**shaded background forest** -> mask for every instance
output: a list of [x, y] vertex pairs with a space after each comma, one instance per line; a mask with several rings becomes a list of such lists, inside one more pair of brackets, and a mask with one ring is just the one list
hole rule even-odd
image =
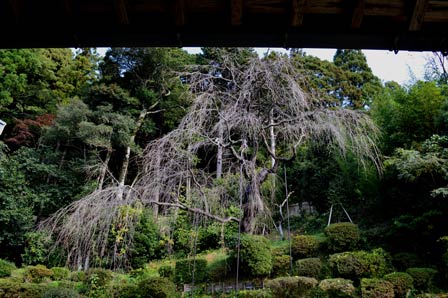
[[[240, 64], [257, 54], [251, 49], [204, 48], [202, 54], [192, 55], [180, 49], [168, 48], [112, 48], [102, 58], [92, 49], [25, 49], [0, 51], [0, 116], [7, 124], [0, 141], [0, 257], [21, 264], [63, 264], [61, 257], [47, 258], [51, 241], [35, 230], [39, 223], [55, 212], [95, 190], [112, 184], [132, 185], [143, 170], [137, 160], [147, 144], [175, 129], [191, 104], [188, 94], [188, 81], [184, 75], [191, 65], [215, 65], [226, 55]], [[406, 254], [418, 264], [436, 266], [443, 272], [447, 270], [448, 257], [445, 239], [448, 233], [447, 209], [448, 183], [448, 75], [444, 67], [445, 57], [435, 55], [428, 65], [426, 79], [403, 87], [394, 82], [382, 82], [373, 75], [362, 52], [358, 50], [337, 50], [332, 63], [309, 55], [298, 49], [293, 49], [287, 58], [305, 78], [301, 84], [304, 90], [318, 96], [330, 108], [354, 109], [369, 115], [378, 126], [382, 136], [377, 145], [382, 153], [383, 171], [379, 173], [373, 164], [362, 165], [349, 151], [344, 157], [315, 144], [300, 146], [296, 159], [286, 167], [286, 181], [291, 203], [313, 207], [292, 218], [292, 229], [298, 233], [311, 233], [322, 230], [327, 224], [329, 209], [333, 206], [332, 222], [347, 221], [344, 207], [352, 220], [360, 226], [365, 247], [382, 247], [392, 254]], [[161, 229], [146, 212], [135, 234], [135, 243], [132, 249], [130, 267], [137, 268], [146, 262], [169, 255], [187, 256], [191, 251], [190, 237], [195, 228], [188, 214], [182, 214]], [[198, 251], [219, 247], [222, 243], [220, 226], [206, 221], [199, 229]], [[276, 235], [281, 216], [273, 207], [272, 219], [258, 233]], [[281, 204], [284, 200], [285, 181], [283, 177], [272, 197], [272, 207]], [[235, 240], [236, 226], [229, 223], [224, 240], [228, 246]], [[198, 158], [207, 166], [211, 157], [208, 151]], [[228, 210], [229, 215], [239, 214], [233, 207]]]

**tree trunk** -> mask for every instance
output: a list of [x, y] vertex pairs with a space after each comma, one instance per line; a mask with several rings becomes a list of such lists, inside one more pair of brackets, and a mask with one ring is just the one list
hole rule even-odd
[[143, 109], [140, 113], [139, 117], [136, 123], [135, 128], [131, 136], [127, 147], [126, 148], [125, 154], [118, 180], [119, 188], [119, 198], [122, 198], [123, 194], [123, 191], [128, 171], [129, 161], [130, 161], [131, 147], [134, 144], [136, 135], [141, 127], [144, 121], [146, 116], [148, 113], [146, 109]]
[[274, 128], [274, 119], [273, 110], [271, 109], [269, 113], [269, 122], [270, 128], [269, 126], [270, 142], [270, 149], [272, 153], [274, 156], [272, 156], [271, 157], [271, 167], [274, 168], [276, 162], [275, 157], [274, 157], [276, 153], [276, 138]]
[[[159, 155], [158, 154], [156, 158], [157, 180], [155, 186], [154, 198], [152, 199], [156, 202], [159, 202], [160, 198], [160, 182], [161, 184], [159, 173], [160, 175], [160, 170], [161, 156]], [[153, 218], [156, 223], [158, 219], [159, 209], [159, 205], [157, 204], [153, 204]]]
[[223, 153], [223, 137], [224, 133], [223, 131], [223, 127], [221, 123], [219, 123], [218, 130], [218, 135], [219, 133], [218, 140], [218, 146], [217, 155], [216, 178], [219, 179], [222, 177], [222, 173]]
[[[275, 158], [276, 154], [276, 137], [274, 129], [274, 116], [273, 109], [271, 109], [269, 113], [269, 125], [270, 125], [269, 129], [270, 141], [270, 149], [273, 155], [272, 157], [271, 155], [271, 168], [273, 169], [275, 166], [276, 162], [277, 162]], [[275, 173], [272, 173], [270, 178], [272, 182], [271, 185], [271, 205], [275, 204], [276, 200], [276, 180]]]
[[103, 186], [106, 174], [108, 168], [108, 164], [110, 160], [112, 152], [112, 148], [107, 148], [107, 154], [100, 171], [100, 174], [98, 178], [98, 189], [101, 190]]
[[[186, 193], [185, 197], [187, 201], [190, 201], [191, 197], [191, 181], [192, 183], [191, 173], [189, 173], [187, 174], [186, 183]], [[188, 169], [186, 170], [190, 171], [191, 169], [191, 158], [189, 157]], [[189, 155], [191, 152], [191, 144], [189, 144], [187, 148], [187, 151]]]
[[261, 196], [260, 189], [261, 185], [266, 181], [269, 176], [269, 174], [276, 173], [278, 167], [278, 163], [276, 162], [273, 168], [269, 169], [263, 168], [250, 183], [246, 186], [244, 196], [244, 205], [242, 225], [242, 231], [251, 234], [253, 234], [255, 230], [255, 223], [256, 211], [264, 209]]

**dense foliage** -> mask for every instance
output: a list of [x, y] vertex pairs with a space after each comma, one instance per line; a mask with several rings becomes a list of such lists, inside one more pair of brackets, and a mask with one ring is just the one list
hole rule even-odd
[[[392, 82], [381, 82], [372, 72], [361, 50], [338, 49], [332, 61], [324, 61], [293, 48], [289, 56], [275, 53], [259, 58], [253, 49], [223, 48], [204, 48], [202, 54], [192, 55], [179, 48], [110, 48], [103, 58], [90, 48], [76, 49], [0, 49], [0, 118], [8, 124], [0, 137], [0, 297], [177, 297], [185, 284], [195, 283], [194, 294], [208, 295], [205, 283], [235, 282], [235, 276], [251, 281], [266, 280], [265, 289], [239, 291], [237, 297], [416, 297], [430, 292], [441, 293], [448, 289], [448, 203], [448, 83], [446, 70], [439, 64], [447, 59], [437, 56], [429, 62], [425, 81], [414, 81], [405, 86]], [[92, 212], [84, 220], [97, 223], [84, 235], [67, 219], [78, 202], [87, 202], [81, 207]], [[77, 249], [67, 249], [69, 241], [59, 234], [59, 224], [48, 227], [48, 223], [67, 223], [66, 235], [78, 237]], [[148, 156], [148, 152], [166, 153], [169, 167], [161, 164], [160, 156]], [[141, 180], [150, 169], [159, 170], [163, 175]], [[344, 119], [329, 116], [348, 114], [348, 126], [340, 125]], [[172, 181], [173, 177], [181, 177], [168, 188], [158, 187]], [[102, 237], [102, 246], [93, 245], [94, 237]], [[376, 126], [357, 121], [359, 117], [373, 121]], [[231, 295], [221, 285], [220, 296]], [[292, 109], [284, 99], [291, 99], [297, 110]], [[151, 152], [149, 144], [163, 144]], [[57, 211], [58, 221], [47, 221]], [[103, 230], [104, 214], [110, 224]], [[115, 208], [113, 213], [99, 206]], [[369, 144], [370, 151], [358, 144]], [[164, 138], [172, 134], [183, 138]], [[108, 269], [119, 269], [121, 274]]]

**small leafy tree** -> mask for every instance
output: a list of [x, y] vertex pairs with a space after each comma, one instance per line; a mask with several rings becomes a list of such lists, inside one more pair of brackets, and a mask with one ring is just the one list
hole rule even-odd
[[240, 252], [240, 257], [241, 263], [240, 268], [242, 268], [245, 273], [251, 276], [265, 276], [269, 274], [272, 269], [272, 259], [269, 240], [262, 236], [248, 235], [244, 235], [241, 237]]

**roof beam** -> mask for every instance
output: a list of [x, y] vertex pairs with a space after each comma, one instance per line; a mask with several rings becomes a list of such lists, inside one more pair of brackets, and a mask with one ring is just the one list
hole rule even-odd
[[127, 11], [125, 0], [114, 0], [114, 5], [115, 11], [118, 21], [121, 25], [127, 25], [129, 24], [129, 20], [128, 16]]
[[365, 0], [355, 0], [355, 5], [352, 18], [351, 27], [351, 28], [355, 29], [359, 29], [361, 26], [362, 21], [365, 13]]
[[71, 16], [73, 13], [72, 8], [72, 4], [73, 6], [72, 0], [63, 0], [64, 4], [64, 10], [66, 15]]
[[424, 20], [425, 13], [428, 5], [429, 0], [416, 0], [414, 8], [412, 17], [410, 22], [409, 31], [419, 31], [421, 28], [422, 24]]
[[22, 3], [18, 3], [21, 1], [19, 0], [9, 0], [10, 8], [11, 6], [12, 13], [15, 19], [16, 24], [18, 24], [20, 21], [21, 12], [20, 5]]
[[175, 5], [175, 22], [176, 26], [181, 27], [185, 25], [185, 0], [176, 0]]
[[242, 24], [243, 6], [243, 0], [231, 0], [231, 25], [233, 26], [237, 26]]
[[307, 0], [292, 0], [292, 15], [291, 26], [296, 27], [300, 27], [303, 23], [304, 11], [307, 4]]

